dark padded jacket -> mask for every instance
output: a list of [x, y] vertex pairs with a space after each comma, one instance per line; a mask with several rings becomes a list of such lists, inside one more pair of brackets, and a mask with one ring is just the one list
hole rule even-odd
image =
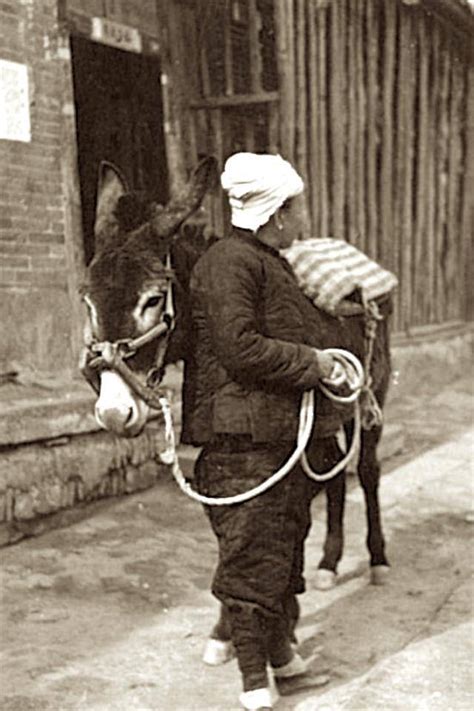
[[[187, 398], [190, 408], [186, 415], [184, 440], [200, 446], [223, 434], [250, 436], [255, 443], [293, 442], [297, 434], [299, 410], [303, 391], [317, 387], [321, 375], [313, 348], [346, 347], [362, 357], [364, 340], [362, 319], [351, 317], [351, 327], [317, 309], [301, 291], [290, 267], [277, 251], [261, 242], [251, 232], [235, 229], [231, 237], [218, 241], [200, 258], [193, 270], [190, 287], [190, 300], [192, 305], [193, 363], [190, 369], [192, 396]], [[335, 405], [319, 393], [317, 399], [317, 425], [313, 436], [322, 437], [334, 434], [342, 422], [352, 417], [352, 407]]]

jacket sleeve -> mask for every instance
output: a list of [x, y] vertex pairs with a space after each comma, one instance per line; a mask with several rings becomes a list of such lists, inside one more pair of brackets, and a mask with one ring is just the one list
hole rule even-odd
[[229, 244], [213, 251], [195, 271], [192, 282], [192, 289], [200, 303], [201, 313], [206, 323], [214, 351], [219, 361], [233, 378], [241, 382], [256, 381], [286, 388], [309, 389], [316, 386], [321, 376], [315, 351], [309, 346], [267, 337], [260, 330], [258, 317], [260, 286], [263, 276], [260, 260], [253, 254]]

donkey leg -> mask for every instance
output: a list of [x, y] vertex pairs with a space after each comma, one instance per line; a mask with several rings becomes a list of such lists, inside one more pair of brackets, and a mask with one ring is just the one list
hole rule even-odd
[[233, 658], [235, 654], [231, 638], [230, 618], [226, 607], [221, 604], [219, 614], [219, 618], [217, 622], [214, 626], [206, 643], [203, 655], [203, 662], [214, 667], [225, 663]]
[[[326, 534], [323, 546], [323, 555], [319, 563], [315, 579], [315, 587], [319, 589], [329, 589], [335, 585], [337, 565], [342, 556], [343, 544], [343, 522], [345, 491], [345, 472], [342, 471], [332, 479], [325, 483], [318, 482], [314, 484], [314, 496], [324, 488], [326, 499]], [[322, 472], [327, 472], [341, 459], [342, 454], [335, 436], [318, 440], [311, 440], [307, 452], [310, 464], [315, 471]]]
[[375, 427], [370, 430], [362, 432], [360, 457], [358, 467], [358, 476], [364, 492], [366, 506], [367, 528], [367, 546], [370, 554], [371, 576], [371, 582], [375, 584], [382, 584], [387, 576], [389, 564], [385, 554], [385, 542], [382, 529], [378, 491], [379, 491], [380, 465], [377, 456], [377, 447], [382, 431], [382, 427]]
[[326, 537], [323, 546], [323, 555], [318, 566], [318, 571], [316, 577], [316, 587], [320, 589], [328, 589], [334, 585], [337, 570], [337, 566], [342, 556], [343, 548], [343, 524], [346, 484], [345, 472], [343, 471], [325, 485], [326, 505], [326, 513], [327, 517], [326, 528]]

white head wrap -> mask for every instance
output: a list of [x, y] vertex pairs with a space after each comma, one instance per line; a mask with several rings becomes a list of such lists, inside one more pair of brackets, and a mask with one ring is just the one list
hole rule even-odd
[[270, 218], [283, 204], [286, 200], [299, 194], [304, 190], [304, 184], [302, 179], [290, 164], [279, 155], [261, 154], [243, 152], [232, 155], [226, 162], [224, 171], [221, 176], [221, 183], [228, 196], [231, 209], [231, 221], [234, 226], [249, 230], [256, 231], [263, 225], [267, 223]]

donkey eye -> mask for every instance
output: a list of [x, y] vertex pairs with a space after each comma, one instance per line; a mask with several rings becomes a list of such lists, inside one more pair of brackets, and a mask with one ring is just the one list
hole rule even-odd
[[156, 307], [162, 300], [163, 296], [157, 295], [149, 298], [143, 307], [143, 312], [147, 309]]

